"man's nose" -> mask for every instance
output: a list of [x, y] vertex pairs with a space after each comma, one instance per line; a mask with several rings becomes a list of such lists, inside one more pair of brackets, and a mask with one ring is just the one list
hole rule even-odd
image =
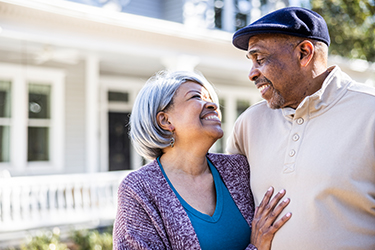
[[250, 81], [255, 81], [261, 74], [259, 70], [260, 69], [254, 68], [252, 68], [249, 73], [249, 74], [248, 78], [249, 76]]

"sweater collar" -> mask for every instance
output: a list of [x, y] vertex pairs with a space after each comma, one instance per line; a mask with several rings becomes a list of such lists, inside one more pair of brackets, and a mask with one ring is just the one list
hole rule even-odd
[[281, 109], [283, 114], [286, 119], [291, 120], [295, 117], [309, 116], [309, 118], [312, 118], [323, 113], [333, 106], [337, 101], [341, 99], [346, 92], [348, 86], [352, 81], [350, 77], [341, 71], [341, 69], [337, 66], [333, 66], [328, 68], [329, 74], [324, 81], [321, 88], [318, 91], [311, 95], [306, 97], [299, 105], [296, 110], [288, 107]]

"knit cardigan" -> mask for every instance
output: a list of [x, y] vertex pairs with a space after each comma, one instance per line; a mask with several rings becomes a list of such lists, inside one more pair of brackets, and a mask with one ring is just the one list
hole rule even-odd
[[[116, 218], [114, 223], [113, 236], [114, 249], [124, 250], [127, 249], [171, 249], [175, 250], [200, 249], [199, 241], [189, 218], [180, 202], [164, 177], [156, 160], [131, 173], [123, 180], [118, 189], [118, 205]], [[234, 201], [250, 227], [252, 219], [254, 215], [254, 203], [253, 196], [250, 189], [250, 173], [249, 166], [245, 157], [241, 155], [208, 154], [207, 157], [217, 169]], [[250, 243], [246, 249], [257, 249]]]

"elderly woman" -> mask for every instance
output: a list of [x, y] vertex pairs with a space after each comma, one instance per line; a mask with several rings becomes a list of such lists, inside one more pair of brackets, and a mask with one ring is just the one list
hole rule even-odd
[[292, 215], [288, 213], [280, 219], [276, 219], [288, 203], [289, 199], [279, 202], [285, 194], [285, 189], [279, 192], [271, 199], [274, 188], [269, 188], [254, 215], [254, 204], [250, 186], [250, 171], [245, 157], [240, 155], [224, 155], [207, 153], [211, 147], [223, 134], [218, 98], [209, 82], [201, 75], [189, 72], [160, 72], [148, 80], [136, 99], [130, 120], [130, 135], [134, 146], [138, 153], [153, 161], [128, 175], [121, 184], [118, 191], [118, 209], [114, 227], [114, 249], [216, 249], [270, 249], [274, 234]]

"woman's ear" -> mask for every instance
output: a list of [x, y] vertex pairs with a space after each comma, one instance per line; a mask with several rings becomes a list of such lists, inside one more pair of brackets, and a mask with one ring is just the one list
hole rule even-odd
[[171, 123], [168, 118], [168, 114], [162, 111], [159, 111], [157, 115], [157, 122], [160, 127], [165, 130], [173, 132], [174, 131], [174, 127]]
[[298, 46], [299, 52], [298, 50], [300, 63], [302, 67], [306, 67], [311, 61], [314, 55], [315, 51], [314, 45], [308, 40], [303, 40]]

